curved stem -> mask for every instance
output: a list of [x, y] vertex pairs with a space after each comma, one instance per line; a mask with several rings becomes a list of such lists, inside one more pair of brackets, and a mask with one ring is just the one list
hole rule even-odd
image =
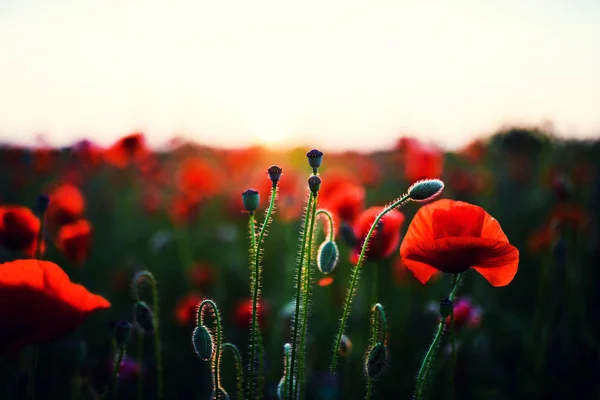
[[327, 218], [329, 223], [329, 231], [328, 240], [330, 241], [334, 241], [334, 223], [333, 218], [331, 214], [328, 210], [324, 209], [318, 209], [316, 213], [317, 216], [321, 214], [325, 214]]
[[220, 396], [219, 387], [220, 389], [220, 375], [219, 371], [220, 363], [220, 356], [222, 349], [221, 343], [222, 339], [222, 334], [221, 323], [218, 308], [214, 301], [205, 298], [200, 304], [198, 310], [197, 325], [199, 326], [204, 325], [204, 309], [208, 306], [212, 308], [214, 320], [216, 340], [215, 341], [215, 352], [213, 356], [213, 388], [216, 400], [218, 400]]
[[234, 358], [235, 365], [236, 371], [236, 380], [237, 396], [238, 400], [244, 400], [243, 383], [243, 366], [241, 354], [238, 348], [234, 344], [230, 343], [224, 343], [221, 347], [223, 351], [229, 349], [232, 354]]
[[101, 397], [101, 400], [105, 400], [110, 390], [115, 383], [118, 377], [119, 372], [125, 353], [125, 346], [121, 346], [118, 353], [109, 382], [107, 384]]
[[[270, 201], [269, 206], [266, 212], [265, 218], [260, 230], [257, 242], [252, 245], [254, 252], [254, 263], [252, 295], [252, 311], [251, 334], [251, 347], [249, 365], [249, 395], [251, 399], [254, 398], [254, 389], [257, 343], [257, 332], [259, 329], [257, 315], [257, 304], [259, 299], [260, 277], [260, 257], [261, 253], [260, 249], [262, 244], [266, 228], [270, 221], [271, 214], [274, 208], [277, 190], [275, 185], [271, 191]], [[251, 241], [255, 239], [255, 235], [252, 231], [254, 229], [253, 216], [251, 216]]]
[[163, 400], [163, 390], [162, 361], [159, 327], [158, 309], [158, 295], [157, 284], [153, 274], [148, 271], [141, 271], [136, 274], [133, 279], [133, 292], [136, 301], [140, 301], [139, 290], [138, 286], [143, 279], [148, 279], [151, 284], [153, 303], [153, 314], [154, 336], [155, 355], [157, 367], [157, 388], [158, 392], [157, 397], [159, 400]]
[[[298, 376], [294, 385], [294, 393], [298, 393], [298, 387], [299, 389], [299, 398], [304, 399], [304, 390], [305, 350], [306, 334], [308, 322], [309, 304], [311, 285], [311, 264], [313, 237], [318, 196], [314, 194], [311, 210], [307, 248], [307, 255], [306, 270], [304, 284], [305, 289], [303, 295], [304, 297], [301, 333], [299, 345], [298, 364]], [[333, 228], [332, 224], [329, 228]]]
[[[290, 378], [293, 386], [293, 377], [295, 370], [295, 362], [297, 347], [298, 331], [298, 327], [300, 311], [300, 304], [301, 300], [300, 298], [302, 290], [302, 276], [307, 238], [308, 227], [305, 226], [303, 232], [303, 236], [298, 267], [296, 287], [295, 312], [294, 317], [293, 332], [292, 349], [290, 366], [291, 374]], [[314, 195], [311, 190], [309, 197], [305, 218], [306, 221], [306, 216], [310, 215]], [[294, 394], [293, 389], [290, 394], [290, 399], [293, 399]]]
[[[446, 323], [446, 318], [442, 317], [439, 324], [438, 329], [421, 365], [417, 379], [415, 394], [415, 400], [420, 400], [423, 398], [425, 383], [430, 369], [435, 357], [436, 351], [439, 346], [439, 343], [443, 335]], [[453, 301], [461, 279], [463, 274], [456, 274], [453, 278], [453, 287], [448, 297], [449, 301]]]
[[408, 195], [404, 195], [381, 211], [371, 226], [363, 243], [357, 263], [353, 269], [351, 282], [346, 299], [338, 333], [334, 344], [331, 368], [330, 369], [331, 373], [335, 372], [337, 366], [338, 350], [346, 327], [347, 321], [350, 311], [351, 305], [356, 289], [359, 277], [360, 269], [365, 258], [366, 250], [369, 242], [379, 222], [387, 213], [396, 208], [399, 207], [410, 200]]

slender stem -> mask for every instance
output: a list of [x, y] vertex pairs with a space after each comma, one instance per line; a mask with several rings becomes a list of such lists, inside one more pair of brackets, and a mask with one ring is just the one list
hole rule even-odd
[[313, 195], [313, 203], [310, 209], [311, 211], [307, 249], [307, 255], [306, 270], [304, 284], [305, 289], [304, 293], [303, 316], [301, 322], [301, 333], [299, 345], [298, 364], [298, 376], [294, 385], [294, 393], [298, 393], [298, 387], [299, 389], [299, 398], [303, 400], [304, 394], [305, 348], [309, 309], [309, 303], [311, 287], [311, 264], [313, 237], [316, 213], [316, 208], [318, 200], [318, 195]]
[[288, 342], [284, 347], [284, 363], [285, 385], [285, 389], [284, 398], [290, 396], [292, 392], [292, 388], [291, 388], [293, 380], [292, 372], [291, 367], [291, 353], [292, 347]]
[[328, 240], [331, 241], [335, 240], [334, 239], [334, 223], [333, 218], [329, 211], [325, 209], [318, 209], [316, 213], [317, 216], [321, 214], [323, 214], [327, 217], [329, 224], [329, 236]]
[[[303, 236], [298, 266], [298, 270], [296, 286], [295, 312], [294, 317], [293, 331], [292, 350], [290, 367], [291, 373], [291, 384], [294, 384], [293, 376], [295, 372], [295, 361], [297, 348], [298, 330], [298, 323], [299, 323], [301, 295], [303, 283], [302, 282], [302, 276], [307, 238], [308, 229], [305, 225], [303, 232]], [[306, 221], [306, 216], [310, 215], [314, 195], [311, 190], [309, 197], [305, 218]], [[290, 399], [294, 398], [293, 389], [290, 394]]]
[[[254, 263], [252, 295], [252, 311], [251, 334], [251, 347], [249, 365], [249, 395], [251, 399], [254, 398], [254, 389], [257, 343], [257, 332], [259, 329], [257, 315], [257, 304], [259, 299], [260, 277], [260, 257], [261, 253], [260, 249], [262, 244], [266, 228], [270, 221], [271, 214], [274, 208], [277, 190], [275, 185], [271, 191], [270, 201], [269, 206], [266, 212], [265, 218], [260, 230], [257, 242], [251, 246], [254, 250]], [[251, 240], [254, 240], [255, 236], [254, 231], [253, 216], [251, 216]]]
[[[434, 359], [436, 351], [443, 334], [446, 323], [446, 318], [442, 317], [439, 323], [438, 329], [432, 342], [426, 354], [418, 374], [415, 395], [415, 400], [421, 400], [423, 397], [426, 379]], [[453, 287], [448, 297], [449, 301], [453, 301], [461, 279], [463, 274], [458, 274], [453, 277]]]
[[346, 299], [340, 324], [333, 350], [332, 362], [330, 370], [332, 374], [335, 372], [337, 365], [338, 351], [346, 326], [352, 302], [358, 281], [360, 269], [365, 258], [366, 250], [369, 242], [379, 222], [387, 213], [396, 208], [399, 207], [410, 200], [408, 195], [404, 195], [388, 206], [378, 215], [369, 230], [362, 246], [360, 254], [357, 263], [353, 269], [351, 282]]
[[[138, 365], [141, 369], [144, 364], [143, 356], [144, 344], [144, 332], [140, 329], [138, 329], [137, 334], [137, 357]], [[143, 400], [143, 374], [140, 372], [137, 377], [137, 400]]]
[[215, 395], [214, 399], [219, 400], [220, 394], [219, 387], [220, 389], [220, 375], [219, 371], [220, 363], [220, 357], [222, 349], [221, 340], [222, 342], [222, 334], [221, 323], [218, 309], [216, 304], [211, 299], [205, 299], [200, 304], [198, 310], [197, 325], [200, 326], [205, 325], [204, 320], [204, 309], [208, 306], [212, 308], [214, 320], [216, 340], [215, 341], [215, 351], [213, 357], [213, 390]]
[[236, 371], [236, 380], [237, 396], [238, 400], [243, 400], [244, 396], [243, 387], [244, 389], [243, 380], [243, 366], [241, 353], [240, 353], [238, 348], [232, 343], [225, 343], [221, 346], [223, 351], [229, 349], [232, 354], [234, 358], [235, 365]]
[[101, 397], [102, 400], [106, 399], [110, 390], [116, 383], [121, 365], [125, 354], [125, 346], [120, 346], [118, 353], [117, 358], [114, 364], [113, 369], [110, 380], [107, 384]]
[[150, 271], [141, 271], [136, 274], [133, 280], [134, 284], [133, 283], [134, 296], [136, 301], [140, 301], [138, 286], [141, 281], [145, 278], [149, 280], [151, 284], [153, 303], [153, 311], [154, 339], [155, 355], [157, 367], [157, 388], [158, 392], [157, 397], [159, 400], [163, 400], [163, 386], [164, 388], [162, 369], [162, 360], [159, 328], [158, 307], [158, 293], [156, 280]]

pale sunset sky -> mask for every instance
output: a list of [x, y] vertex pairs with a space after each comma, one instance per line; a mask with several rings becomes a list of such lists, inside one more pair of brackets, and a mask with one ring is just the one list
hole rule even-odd
[[413, 135], [451, 149], [498, 129], [503, 124], [538, 125], [550, 119], [559, 135], [582, 137], [600, 137], [600, 0], [405, 1], [401, 0], [256, 0], [252, 1], [212, 0], [0, 0], [0, 142], [32, 144], [41, 132], [51, 145], [64, 146], [84, 137], [106, 146], [130, 131], [145, 131], [151, 145], [160, 146], [177, 133], [205, 144], [234, 147], [255, 143], [277, 146], [297, 144], [325, 148], [378, 150], [389, 146], [402, 134]]

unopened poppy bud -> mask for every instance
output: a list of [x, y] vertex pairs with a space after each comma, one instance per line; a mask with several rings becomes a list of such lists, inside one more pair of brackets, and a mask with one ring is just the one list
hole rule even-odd
[[444, 184], [441, 180], [437, 179], [427, 179], [418, 181], [411, 185], [408, 190], [408, 197], [412, 200], [418, 202], [425, 202], [433, 199], [439, 195], [444, 188]]
[[132, 324], [127, 321], [121, 321], [116, 323], [114, 329], [114, 335], [115, 341], [119, 347], [125, 346], [129, 340], [132, 328]]
[[308, 182], [309, 188], [314, 195], [318, 195], [317, 194], [320, 188], [321, 183], [321, 179], [317, 176], [316, 175], [312, 175], [308, 180]]
[[313, 172], [316, 174], [318, 169], [321, 165], [323, 156], [323, 153], [316, 149], [312, 149], [314, 150], [309, 151], [306, 155], [308, 159], [309, 165], [313, 168]]
[[48, 208], [50, 200], [48, 195], [44, 194], [41, 195], [37, 197], [37, 210], [39, 214], [39, 215], [43, 215], [46, 211]]
[[134, 304], [134, 319], [136, 323], [146, 331], [153, 331], [154, 327], [154, 316], [152, 311], [146, 303], [142, 301], [139, 301]]
[[258, 207], [260, 199], [259, 192], [253, 189], [248, 189], [242, 193], [242, 197], [243, 205], [246, 211], [250, 213], [254, 213]]
[[213, 354], [213, 341], [212, 336], [208, 330], [205, 325], [198, 325], [194, 330], [192, 336], [192, 343], [195, 352], [199, 357], [202, 361], [207, 361], [211, 359]]
[[341, 223], [340, 232], [342, 237], [346, 243], [349, 247], [353, 248], [358, 244], [358, 240], [351, 226], [344, 222]]
[[281, 178], [282, 170], [281, 168], [275, 165], [273, 165], [268, 169], [268, 173], [269, 177], [272, 182], [272, 187], [276, 187], [278, 182]]
[[337, 246], [335, 242], [331, 241], [326, 241], [321, 244], [318, 250], [317, 265], [319, 269], [322, 273], [327, 274], [331, 273], [335, 268], [337, 264], [339, 257], [339, 251]]
[[440, 305], [439, 309], [441, 317], [445, 319], [449, 316], [450, 316], [453, 310], [453, 302], [449, 299], [447, 298], [440, 301]]
[[344, 333], [341, 338], [340, 345], [338, 352], [340, 356], [345, 357], [349, 356], [352, 352], [352, 350], [353, 346], [351, 341]]
[[384, 373], [388, 366], [389, 359], [389, 355], [388, 350], [386, 345], [382, 343], [377, 343], [368, 353], [366, 362], [365, 367], [367, 376], [374, 380], [381, 376]]

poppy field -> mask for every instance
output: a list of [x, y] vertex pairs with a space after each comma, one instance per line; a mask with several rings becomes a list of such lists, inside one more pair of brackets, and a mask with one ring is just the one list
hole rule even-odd
[[174, 138], [165, 149], [151, 150], [142, 133], [128, 134], [106, 149], [86, 139], [65, 148], [0, 146], [0, 399], [141, 399], [588, 399], [600, 397], [600, 297], [598, 293], [600, 248], [600, 141], [559, 139], [539, 128], [507, 128], [452, 152], [412, 137], [400, 137], [391, 148], [375, 152], [325, 151], [318, 146], [279, 151], [258, 147], [222, 150]]

